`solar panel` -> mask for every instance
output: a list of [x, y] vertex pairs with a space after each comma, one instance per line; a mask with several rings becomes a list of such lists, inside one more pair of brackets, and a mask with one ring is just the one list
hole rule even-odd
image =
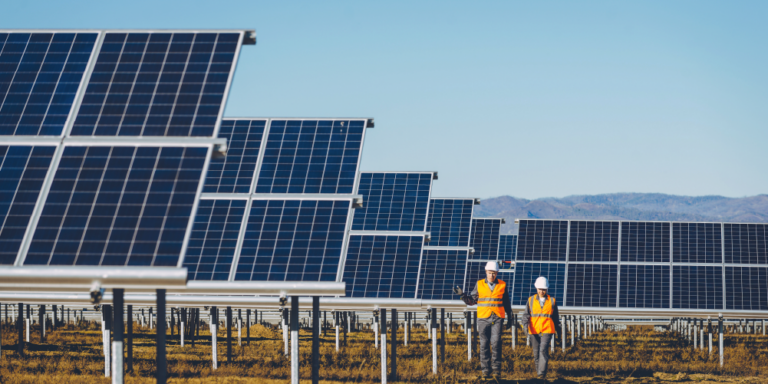
[[457, 296], [451, 291], [454, 287], [459, 286], [466, 290], [471, 290], [472, 287], [467, 288], [464, 283], [468, 251], [457, 249], [424, 249], [422, 258], [422, 262], [419, 276], [420, 286], [418, 293], [418, 297], [423, 300], [456, 300]]
[[721, 224], [717, 223], [672, 223], [673, 239], [673, 261], [687, 263], [722, 263], [722, 249]]
[[723, 226], [725, 263], [746, 264], [768, 264], [768, 224], [743, 224], [725, 223]]
[[346, 297], [405, 298], [415, 298], [418, 278], [418, 273], [424, 236], [392, 236], [354, 235], [350, 237], [344, 268], [343, 280], [346, 284]]
[[211, 158], [203, 191], [205, 193], [250, 193], [266, 123], [266, 120], [240, 120], [224, 119], [222, 121], [218, 137], [227, 139], [228, 146], [226, 156], [219, 158]]
[[566, 306], [589, 307], [616, 307], [617, 279], [617, 265], [613, 264], [568, 264], [567, 287], [568, 292], [565, 304]]
[[501, 219], [472, 219], [472, 231], [470, 239], [470, 246], [475, 249], [474, 259], [496, 260], [498, 257], [499, 231], [501, 224]]
[[675, 265], [673, 268], [673, 281], [675, 282], [672, 290], [673, 296], [673, 308], [690, 309], [723, 309], [723, 270], [721, 266], [685, 266]]
[[366, 120], [271, 120], [268, 133], [266, 147], [256, 186], [256, 193], [305, 193], [350, 194], [354, 192], [354, 188], [366, 124]]
[[630, 222], [621, 222], [621, 260], [632, 262], [670, 262], [670, 222]]
[[485, 266], [488, 262], [484, 260], [468, 260], [466, 266], [466, 271], [463, 285], [468, 292], [473, 289], [477, 281], [486, 278], [485, 270]]
[[619, 303], [619, 307], [638, 308], [670, 308], [670, 265], [620, 265]]
[[241, 252], [234, 279], [240, 281], [336, 281], [349, 211], [351, 207], [351, 200], [271, 200], [253, 200], [249, 214]]
[[560, 220], [519, 220], [519, 228], [517, 254], [517, 260], [524, 261], [566, 261], [568, 225], [568, 221]]
[[768, 286], [766, 282], [768, 281], [768, 268], [764, 267], [725, 267], [725, 284], [727, 295], [725, 302], [727, 310], [758, 310], [763, 311], [768, 310]]
[[91, 56], [98, 33], [67, 32], [45, 33], [13, 33], [0, 33], [0, 135], [60, 136], [69, 116], [84, 73]]
[[50, 146], [0, 146], [0, 244], [0, 265], [10, 265], [14, 263], [49, 167], [56, 147]]
[[568, 261], [599, 262], [614, 262], [618, 261], [619, 236], [619, 222], [613, 221], [570, 221], [570, 227], [569, 248]]
[[433, 176], [433, 172], [424, 172], [422, 173], [361, 173], [359, 182], [358, 193], [363, 196], [364, 207], [355, 209], [352, 230], [379, 231], [425, 231], [427, 213]]
[[511, 285], [512, 289], [510, 293], [512, 305], [525, 305], [529, 297], [537, 292], [533, 284], [539, 276], [547, 277], [549, 281], [549, 287], [548, 294], [556, 299], [560, 306], [564, 299], [564, 293], [566, 264], [562, 263], [542, 263], [518, 262], [515, 266], [514, 280]]
[[239, 235], [246, 206], [246, 200], [200, 200], [195, 221], [191, 234], [183, 266], [188, 268], [189, 280], [215, 280], [224, 281], [228, 279], [235, 254]]
[[517, 235], [500, 235], [499, 246], [499, 252], [498, 259], [504, 261], [514, 261], [516, 256], [517, 239]]
[[235, 32], [106, 32], [71, 133], [74, 136], [141, 136], [212, 137], [220, 117], [239, 48], [242, 34]]
[[431, 199], [427, 224], [427, 230], [431, 235], [430, 246], [441, 246], [468, 247], [469, 243], [471, 224], [473, 209], [475, 203], [475, 199]]
[[25, 260], [24, 265], [177, 266], [208, 151], [206, 147], [66, 146], [55, 174]]

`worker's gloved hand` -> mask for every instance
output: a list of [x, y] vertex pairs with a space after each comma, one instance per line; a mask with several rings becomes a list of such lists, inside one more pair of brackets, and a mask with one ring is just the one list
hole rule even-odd
[[467, 295], [462, 295], [461, 298], [464, 303], [469, 306], [475, 305], [476, 304], [473, 299], [473, 298]]
[[457, 286], [453, 288], [453, 292], [456, 294], [460, 296], [463, 296], [464, 294], [462, 289], [458, 286]]

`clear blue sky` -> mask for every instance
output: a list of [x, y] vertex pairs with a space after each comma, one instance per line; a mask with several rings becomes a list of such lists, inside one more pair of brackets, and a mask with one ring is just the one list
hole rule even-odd
[[363, 170], [437, 170], [440, 175], [432, 195], [486, 197], [508, 195], [528, 198], [620, 192], [656, 192], [687, 195], [748, 196], [768, 192], [768, 1], [637, 1], [479, 2], [349, 1], [345, 2], [213, 1], [5, 1], [0, 16], [2, 28], [256, 28], [259, 44], [243, 48], [225, 116], [336, 117], [375, 117], [376, 129], [369, 130], [363, 156]]

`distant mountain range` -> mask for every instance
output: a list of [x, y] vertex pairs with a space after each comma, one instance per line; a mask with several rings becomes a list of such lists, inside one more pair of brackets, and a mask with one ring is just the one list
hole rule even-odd
[[517, 228], [513, 220], [526, 218], [549, 219], [578, 219], [597, 220], [601, 219], [614, 220], [681, 221], [708, 222], [739, 222], [768, 223], [768, 194], [739, 198], [731, 198], [719, 196], [702, 196], [698, 197], [669, 195], [653, 193], [617, 193], [613, 194], [567, 196], [563, 198], [543, 198], [531, 200], [505, 196], [483, 199], [480, 205], [475, 207], [474, 217], [501, 217], [506, 219], [506, 224], [501, 227], [501, 234], [517, 234]]

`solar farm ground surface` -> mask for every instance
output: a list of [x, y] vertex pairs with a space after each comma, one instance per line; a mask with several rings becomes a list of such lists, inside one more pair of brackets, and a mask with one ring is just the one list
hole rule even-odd
[[[715, 356], [711, 357], [704, 351], [695, 351], [677, 335], [666, 332], [655, 332], [649, 327], [636, 327], [629, 330], [599, 332], [567, 349], [565, 355], [558, 349], [551, 358], [548, 383], [660, 383], [683, 382], [714, 383], [765, 383], [768, 377], [768, 337], [730, 334], [726, 336], [726, 367], [720, 371]], [[206, 327], [196, 345], [181, 347], [177, 336], [168, 338], [168, 353], [169, 383], [286, 383], [290, 377], [290, 363], [283, 353], [282, 337], [278, 330], [254, 324], [251, 329], [251, 343], [247, 346], [243, 329], [243, 346], [237, 347], [236, 332], [233, 332], [233, 363], [226, 363], [225, 331], [219, 333], [219, 370], [211, 371], [210, 336]], [[0, 362], [0, 383], [109, 383], [111, 379], [103, 377], [100, 330], [96, 323], [86, 327], [65, 326], [48, 334], [46, 343], [39, 344], [39, 330], [34, 327], [25, 357], [19, 357], [15, 352], [16, 336], [12, 329], [4, 326], [2, 358]], [[476, 356], [472, 361], [466, 361], [466, 339], [461, 331], [448, 334], [445, 365], [437, 377], [432, 375], [431, 348], [423, 328], [413, 328], [410, 346], [403, 346], [402, 327], [398, 339], [398, 383], [473, 383], [480, 370]], [[346, 343], [337, 354], [334, 350], [334, 335], [330, 331], [321, 339], [320, 360], [320, 376], [323, 383], [380, 383], [380, 351], [374, 348], [372, 331], [349, 332]], [[134, 326], [134, 373], [126, 375], [126, 383], [154, 383], [154, 330]], [[530, 349], [523, 344], [512, 352], [509, 330], [504, 337], [504, 356], [502, 383], [535, 383]], [[309, 382], [311, 333], [302, 329], [300, 357], [302, 382]]]

